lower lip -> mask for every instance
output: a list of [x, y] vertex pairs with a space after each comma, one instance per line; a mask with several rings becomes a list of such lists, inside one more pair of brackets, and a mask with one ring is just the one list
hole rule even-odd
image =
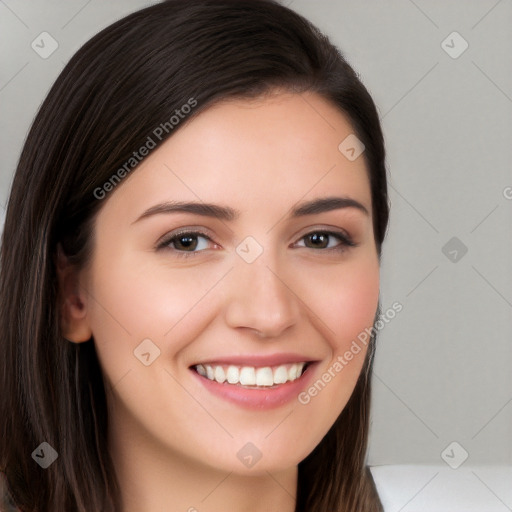
[[224, 399], [240, 406], [252, 409], [272, 409], [283, 405], [289, 402], [298, 396], [307, 386], [312, 379], [315, 363], [310, 363], [300, 378], [293, 381], [271, 387], [256, 389], [245, 388], [236, 384], [220, 383], [211, 380], [198, 374], [194, 369], [190, 370], [204, 387], [210, 392]]

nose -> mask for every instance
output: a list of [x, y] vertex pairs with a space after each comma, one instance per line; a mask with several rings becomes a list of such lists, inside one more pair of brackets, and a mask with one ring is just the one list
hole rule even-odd
[[241, 260], [237, 262], [236, 267], [231, 273], [225, 308], [225, 322], [232, 328], [256, 332], [262, 336], [275, 339], [297, 323], [300, 312], [299, 300], [293, 290], [293, 283], [287, 282], [289, 273], [283, 274], [279, 269], [274, 259], [265, 258], [264, 253], [257, 260], [249, 264]]

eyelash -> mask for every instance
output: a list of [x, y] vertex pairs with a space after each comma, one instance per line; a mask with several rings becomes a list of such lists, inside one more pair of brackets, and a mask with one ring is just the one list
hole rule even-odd
[[[187, 235], [194, 237], [199, 236], [206, 238], [210, 242], [214, 243], [212, 239], [205, 233], [200, 231], [189, 231], [185, 230], [180, 232], [172, 234], [172, 236], [166, 237], [162, 242], [158, 244], [156, 248], [158, 251], [163, 250], [168, 250], [174, 252], [177, 257], [192, 257], [204, 251], [183, 251], [171, 248], [169, 244]], [[355, 247], [358, 245], [348, 236], [340, 232], [325, 230], [316, 230], [305, 234], [299, 239], [302, 240], [314, 234], [331, 236], [339, 240], [340, 244], [334, 247], [319, 249], [304, 247], [305, 249], [319, 250], [327, 252], [334, 252], [341, 253], [351, 247]]]

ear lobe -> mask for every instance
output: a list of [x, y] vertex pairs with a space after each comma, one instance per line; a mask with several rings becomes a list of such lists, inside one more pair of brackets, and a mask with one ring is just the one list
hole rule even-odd
[[69, 263], [68, 259], [64, 252], [60, 243], [58, 242], [55, 263], [58, 280], [58, 302], [60, 325], [62, 336], [70, 342], [79, 343], [90, 340], [92, 332], [88, 324], [86, 302], [85, 297], [81, 294], [79, 284], [79, 274], [75, 265]]

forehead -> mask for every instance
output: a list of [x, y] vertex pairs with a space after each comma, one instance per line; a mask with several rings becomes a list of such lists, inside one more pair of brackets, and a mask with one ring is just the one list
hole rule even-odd
[[201, 200], [207, 202], [222, 202], [240, 210], [251, 209], [275, 212], [278, 206], [287, 207], [300, 200], [329, 195], [348, 195], [360, 201], [371, 211], [371, 196], [364, 154], [351, 162], [339, 149], [339, 144], [354, 132], [347, 117], [330, 103], [315, 93], [301, 94], [281, 93], [254, 99], [234, 99], [217, 103], [187, 122], [160, 146], [151, 152], [108, 198], [106, 210], [121, 208], [131, 217], [154, 202], [169, 200]]

